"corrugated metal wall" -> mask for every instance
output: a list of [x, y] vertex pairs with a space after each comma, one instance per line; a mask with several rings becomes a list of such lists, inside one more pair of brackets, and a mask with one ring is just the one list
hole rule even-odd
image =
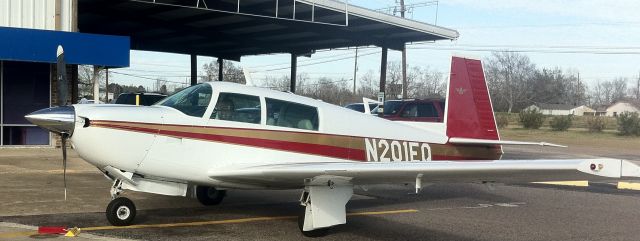
[[[11, 27], [37, 29], [71, 31], [72, 31], [71, 17], [73, 12], [72, 9], [72, 0], [0, 0], [0, 26]], [[60, 15], [61, 19], [59, 29], [56, 29], [56, 2], [59, 2], [60, 8]]]

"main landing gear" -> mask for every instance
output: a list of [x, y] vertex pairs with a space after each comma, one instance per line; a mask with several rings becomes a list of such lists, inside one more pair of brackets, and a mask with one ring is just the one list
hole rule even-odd
[[115, 226], [127, 226], [132, 224], [135, 218], [136, 214], [136, 208], [133, 202], [129, 199], [125, 197], [117, 197], [122, 191], [122, 182], [119, 180], [117, 178], [111, 188], [111, 193], [112, 199], [108, 205], [106, 211], [106, 216], [109, 223]]
[[222, 202], [222, 201], [226, 195], [226, 190], [221, 190], [214, 188], [216, 187], [201, 186], [197, 186], [196, 189], [196, 196], [198, 200], [202, 205], [209, 206], [216, 205]]
[[300, 199], [300, 203], [303, 207], [303, 211], [298, 217], [298, 226], [302, 234], [307, 237], [321, 237], [327, 235], [331, 227], [346, 223], [346, 213], [345, 206], [352, 195], [353, 191], [353, 186], [349, 183], [338, 179], [335, 181], [340, 181], [342, 185], [335, 185], [335, 182], [329, 177], [319, 177], [305, 182], [308, 184], [302, 192]]

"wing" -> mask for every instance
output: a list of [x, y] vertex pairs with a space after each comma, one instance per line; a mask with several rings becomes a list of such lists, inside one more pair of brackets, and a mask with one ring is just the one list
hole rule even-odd
[[303, 187], [305, 179], [309, 180], [324, 176], [339, 177], [354, 185], [414, 182], [419, 175], [423, 182], [488, 182], [513, 183], [539, 181], [586, 180], [598, 180], [627, 177], [640, 178], [640, 167], [628, 161], [612, 159], [573, 159], [571, 160], [510, 160], [488, 161], [444, 161], [384, 163], [380, 162], [332, 162], [310, 163], [295, 163], [272, 165], [232, 167], [209, 172], [211, 178], [221, 182], [268, 187], [288, 188], [293, 187]]

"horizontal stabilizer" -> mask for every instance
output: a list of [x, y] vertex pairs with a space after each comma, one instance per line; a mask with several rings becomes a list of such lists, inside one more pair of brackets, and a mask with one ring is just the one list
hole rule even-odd
[[481, 145], [537, 145], [542, 146], [561, 147], [566, 148], [567, 146], [550, 143], [544, 142], [531, 142], [517, 141], [495, 140], [482, 139], [464, 138], [453, 137], [449, 139], [449, 143], [458, 144]]

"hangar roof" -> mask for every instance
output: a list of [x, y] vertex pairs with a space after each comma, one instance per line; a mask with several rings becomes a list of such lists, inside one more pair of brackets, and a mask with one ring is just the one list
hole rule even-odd
[[392, 49], [401, 49], [405, 42], [431, 41], [457, 38], [459, 34], [455, 30], [397, 17], [355, 6], [331, 0], [84, 0], [78, 0], [78, 26], [79, 32], [131, 36], [131, 49], [212, 56], [238, 60], [241, 56], [277, 53], [305, 54], [320, 49], [371, 45], [386, 46]]

